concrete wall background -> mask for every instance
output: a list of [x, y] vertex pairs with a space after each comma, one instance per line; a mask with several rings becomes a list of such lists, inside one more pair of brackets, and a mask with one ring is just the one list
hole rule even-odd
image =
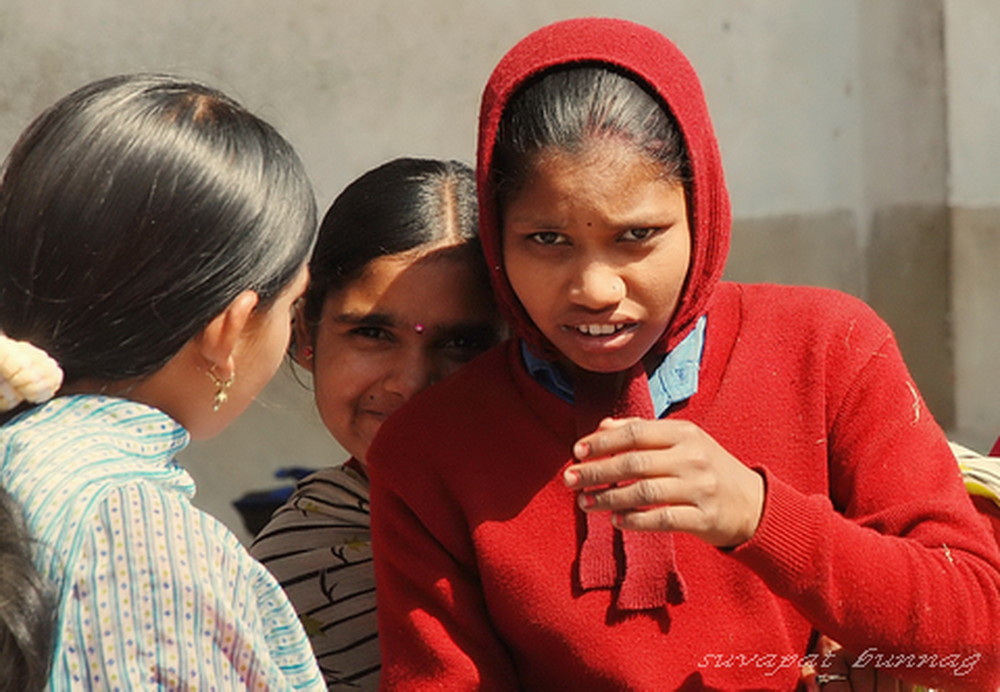
[[996, 136], [1000, 118], [1000, 66], [996, 38], [1000, 33], [1000, 3], [965, 0], [947, 0], [944, 4], [948, 98], [949, 195], [953, 244], [951, 260], [952, 278], [952, 302], [955, 345], [955, 382], [958, 435], [967, 437], [973, 444], [984, 442], [982, 431], [1000, 432], [997, 422], [1000, 411], [1000, 365], [997, 358], [997, 346], [1000, 342], [1000, 170], [1000, 137]]
[[[1000, 143], [993, 131], [1000, 117], [1000, 70], [995, 37], [1000, 31], [1000, 7], [992, 0], [699, 0], [554, 0], [481, 3], [324, 0], [215, 0], [211, 2], [147, 0], [3, 0], [0, 10], [0, 147], [6, 152], [22, 128], [44, 107], [80, 84], [112, 73], [153, 70], [199, 77], [230, 93], [277, 126], [300, 152], [315, 183], [319, 204], [324, 209], [343, 185], [374, 164], [401, 154], [473, 159], [478, 95], [495, 61], [520, 37], [545, 23], [566, 17], [596, 14], [624, 17], [650, 25], [676, 40], [702, 76], [723, 152], [736, 217], [730, 278], [835, 286], [869, 299], [896, 329], [914, 374], [938, 418], [965, 442], [983, 449], [1000, 429], [1000, 369], [990, 360], [1000, 306], [1000, 193], [996, 172]], [[219, 438], [192, 447], [181, 457], [199, 483], [198, 503], [240, 531], [230, 501], [245, 491], [274, 485], [272, 469], [290, 465], [324, 466], [344, 457], [317, 420], [308, 390], [282, 372], [247, 415]]]

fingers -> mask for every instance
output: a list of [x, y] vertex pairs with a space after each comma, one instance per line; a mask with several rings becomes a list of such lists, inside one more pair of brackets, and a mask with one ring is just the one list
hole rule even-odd
[[564, 484], [580, 492], [577, 503], [587, 512], [610, 511], [618, 528], [636, 530], [685, 531], [718, 546], [735, 546], [747, 540], [756, 532], [763, 506], [764, 488], [763, 477], [741, 463], [698, 426], [690, 422], [671, 420], [648, 420], [632, 418], [621, 420], [605, 419], [594, 432], [580, 439], [573, 450], [581, 462], [569, 466], [563, 473]]
[[698, 507], [687, 505], [669, 505], [643, 510], [636, 510], [616, 512], [612, 514], [612, 522], [618, 529], [634, 531], [677, 531], [691, 533], [696, 535], [704, 533], [708, 527], [704, 514]]
[[832, 691], [837, 690], [870, 689], [874, 691], [874, 687], [855, 687], [851, 669], [849, 665], [850, 657], [840, 644], [824, 635], [820, 639], [818, 643], [819, 652], [822, 656], [823, 663], [816, 676], [819, 689]]
[[[570, 466], [564, 473], [564, 481], [568, 487], [578, 489], [609, 485], [638, 479], [674, 475], [680, 455], [672, 450], [685, 441], [695, 441], [707, 436], [695, 425], [686, 421], [664, 420], [651, 421], [637, 418], [615, 419], [608, 418], [603, 420], [596, 431], [580, 439], [574, 447], [574, 454], [581, 463]], [[686, 445], [684, 455], [685, 469], [689, 472], [703, 467], [707, 460], [703, 453], [707, 448], [703, 445]]]
[[[637, 531], [677, 531], [689, 533], [717, 546], [732, 546], [744, 542], [755, 532], [760, 517], [749, 503], [744, 511], [739, 497], [721, 492], [717, 478], [714, 474], [699, 474], [692, 478], [661, 477], [641, 480], [621, 486], [582, 492], [578, 495], [579, 506], [587, 512], [612, 511], [611, 521], [618, 529]], [[751, 471], [750, 476], [759, 480], [759, 476]]]
[[605, 418], [596, 431], [579, 439], [574, 446], [574, 456], [581, 461], [593, 460], [631, 450], [663, 448], [673, 446], [683, 439], [699, 430], [695, 425], [687, 421], [669, 420], [652, 421], [638, 418], [617, 419]]
[[683, 487], [683, 481], [675, 477], [661, 475], [603, 489], [583, 491], [578, 495], [578, 503], [581, 509], [592, 511], [606, 511], [639, 510], [666, 504], [686, 503], [692, 494]]
[[[676, 476], [676, 466], [680, 457], [670, 446], [660, 449], [637, 450], [621, 453], [613, 457], [571, 465], [564, 473], [564, 481], [567, 487], [577, 489], [592, 488], [642, 479]], [[698, 468], [700, 464], [696, 457], [685, 458], [690, 465], [689, 470]], [[640, 492], [651, 489], [644, 485], [631, 492]]]

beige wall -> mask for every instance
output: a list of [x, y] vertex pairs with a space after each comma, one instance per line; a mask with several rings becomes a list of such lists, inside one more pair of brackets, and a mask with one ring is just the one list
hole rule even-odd
[[958, 423], [956, 435], [981, 448], [991, 443], [1000, 430], [1000, 360], [997, 355], [1000, 344], [1000, 135], [1000, 64], [997, 39], [1000, 34], [1000, 4], [987, 0], [945, 0], [948, 107], [949, 196], [953, 239], [951, 262], [956, 404]]
[[[998, 291], [1000, 195], [996, 179], [1000, 93], [996, 41], [1000, 12], [994, 0], [659, 0], [547, 0], [502, 2], [306, 0], [282, 3], [265, 0], [44, 0], [3, 0], [0, 9], [0, 145], [4, 152], [31, 117], [54, 99], [86, 81], [112, 73], [145, 70], [168, 71], [203, 78], [236, 96], [283, 131], [303, 156], [324, 208], [343, 185], [368, 167], [399, 154], [473, 158], [477, 96], [493, 64], [522, 34], [558, 18], [592, 14], [621, 16], [646, 23], [674, 38], [701, 73], [720, 137], [736, 218], [729, 276], [739, 279], [807, 283], [838, 287], [869, 299], [897, 330], [918, 381], [937, 416], [968, 442], [981, 446], [1000, 428], [999, 370], [990, 361], [1000, 300]], [[309, 392], [283, 372], [243, 419], [219, 438], [195, 446], [182, 456], [199, 483], [198, 503], [238, 529], [230, 501], [247, 490], [271, 486], [273, 468], [290, 465], [320, 466], [344, 458], [314, 415]]]

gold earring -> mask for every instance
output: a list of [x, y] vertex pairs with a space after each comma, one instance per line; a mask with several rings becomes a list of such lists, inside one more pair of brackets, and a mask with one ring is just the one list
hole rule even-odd
[[228, 399], [228, 389], [232, 386], [235, 377], [235, 373], [230, 374], [229, 377], [223, 380], [216, 376], [212, 369], [205, 371], [217, 388], [213, 401], [213, 411], [218, 412], [222, 406]]

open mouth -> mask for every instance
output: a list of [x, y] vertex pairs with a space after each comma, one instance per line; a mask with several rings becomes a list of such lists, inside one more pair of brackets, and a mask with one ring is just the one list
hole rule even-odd
[[586, 324], [574, 325], [568, 328], [574, 330], [580, 334], [594, 337], [611, 336], [634, 326], [634, 324], [622, 323], [616, 324]]

